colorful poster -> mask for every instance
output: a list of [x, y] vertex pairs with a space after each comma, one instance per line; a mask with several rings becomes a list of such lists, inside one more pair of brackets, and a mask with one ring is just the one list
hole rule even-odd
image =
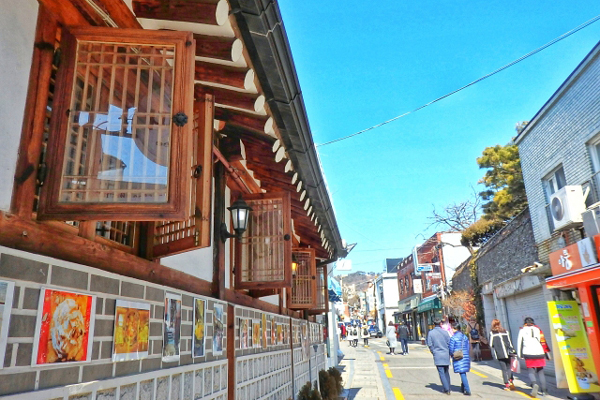
[[570, 393], [595, 392], [600, 392], [600, 386], [598, 382], [598, 378], [586, 332], [577, 302], [573, 301], [549, 301], [548, 305], [551, 321], [551, 326], [557, 342], [561, 358], [567, 379]]
[[215, 303], [214, 307], [213, 318], [213, 331], [214, 329], [213, 338], [213, 355], [221, 355], [223, 351], [224, 328], [223, 309], [223, 305]]
[[[6, 281], [0, 281], [0, 360], [4, 360], [6, 347], [7, 343], [8, 329], [10, 321], [10, 317], [13, 300], [14, 286], [14, 282]], [[3, 368], [4, 363], [0, 363], [0, 369]]]
[[205, 329], [206, 301], [195, 297], [194, 302], [194, 325], [192, 349], [193, 349], [192, 354], [193, 357], [201, 357], [205, 355]]
[[166, 292], [164, 306], [163, 341], [163, 347], [162, 360], [165, 362], [174, 362], [179, 360], [180, 356], [181, 321], [181, 295]]
[[276, 326], [277, 340], [277, 344], [283, 344], [283, 325], [281, 324], [277, 324]]
[[253, 320], [252, 323], [252, 347], [256, 348], [261, 346], [260, 345], [261, 339], [260, 325], [260, 321], [258, 320]]
[[303, 358], [304, 360], [308, 360], [309, 354], [309, 346], [307, 322], [301, 322], [301, 345]]
[[50, 363], [75, 362], [85, 362], [91, 360], [91, 353], [95, 311], [95, 296], [67, 291], [42, 288], [41, 290], [33, 353], [33, 365], [41, 365]]
[[149, 340], [149, 330], [150, 304], [146, 303], [128, 301], [120, 300], [116, 300], [114, 338], [114, 342], [112, 360], [117, 361], [134, 360], [144, 358], [148, 356]]
[[272, 315], [271, 320], [271, 346], [274, 346], [276, 343], [276, 324], [275, 319]]
[[266, 314], [263, 314], [262, 317], [262, 345], [263, 349], [266, 349], [268, 345], [267, 340], [267, 321]]
[[244, 319], [240, 319], [240, 335], [239, 333], [240, 341], [240, 349], [244, 349], [248, 348], [248, 320]]

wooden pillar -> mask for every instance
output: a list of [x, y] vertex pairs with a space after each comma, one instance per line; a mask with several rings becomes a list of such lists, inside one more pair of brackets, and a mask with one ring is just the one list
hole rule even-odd
[[213, 278], [212, 289], [213, 297], [223, 300], [225, 299], [225, 275], [226, 271], [225, 258], [225, 244], [221, 239], [221, 224], [225, 222], [226, 215], [225, 200], [225, 190], [226, 186], [224, 166], [220, 163], [216, 163], [214, 166], [215, 194], [214, 198], [215, 204], [214, 209], [213, 246], [214, 251], [213, 260]]
[[235, 307], [230, 304], [227, 307], [227, 350], [226, 348], [228, 363], [228, 399], [236, 399], [236, 380], [235, 373], [236, 369], [235, 344]]

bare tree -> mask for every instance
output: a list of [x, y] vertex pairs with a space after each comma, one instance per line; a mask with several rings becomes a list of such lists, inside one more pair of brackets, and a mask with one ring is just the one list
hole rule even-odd
[[443, 210], [437, 211], [434, 204], [433, 206], [432, 216], [428, 217], [431, 222], [428, 228], [432, 226], [437, 227], [441, 226], [446, 228], [451, 231], [461, 232], [474, 223], [480, 214], [481, 204], [481, 198], [478, 194], [473, 186], [471, 186], [472, 192], [471, 198], [458, 203], [452, 203], [445, 206]]

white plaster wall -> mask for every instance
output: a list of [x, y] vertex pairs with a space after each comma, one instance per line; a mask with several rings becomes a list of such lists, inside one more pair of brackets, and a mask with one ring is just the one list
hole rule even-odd
[[2, 144], [0, 148], [0, 210], [6, 211], [10, 208], [15, 169], [21, 132], [34, 41], [38, 7], [37, 0], [0, 0], [0, 120], [2, 124], [0, 128], [0, 140]]
[[385, 307], [388, 308], [392, 307], [397, 309], [398, 305], [399, 297], [399, 291], [397, 279], [397, 274], [393, 273], [383, 273], [383, 291], [384, 297]]
[[213, 251], [212, 247], [203, 248], [167, 257], [161, 259], [160, 263], [163, 265], [171, 268], [194, 276], [207, 281], [212, 282], [213, 274]]
[[446, 281], [449, 282], [452, 278], [459, 265], [470, 256], [470, 252], [466, 247], [462, 246], [460, 242], [462, 234], [460, 233], [442, 233], [441, 238], [443, 244], [442, 251], [443, 260], [445, 269]]

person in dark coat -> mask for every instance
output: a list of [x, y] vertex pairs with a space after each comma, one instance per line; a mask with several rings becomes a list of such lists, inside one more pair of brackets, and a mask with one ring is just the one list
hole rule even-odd
[[509, 334], [502, 326], [498, 319], [493, 319], [491, 325], [491, 330], [489, 338], [490, 345], [494, 358], [497, 359], [500, 364], [501, 369], [505, 386], [504, 390], [510, 391], [515, 389], [513, 382], [513, 374], [510, 366], [512, 354], [516, 357], [516, 352], [513, 347]]
[[407, 326], [402, 322], [400, 322], [400, 324], [398, 328], [398, 336], [401, 343], [401, 354], [403, 355], [407, 355], [408, 353], [408, 343], [409, 331]]
[[449, 395], [451, 394], [450, 387], [450, 381], [449, 368], [450, 362], [449, 349], [448, 345], [450, 340], [450, 337], [446, 331], [442, 329], [441, 324], [442, 323], [441, 319], [436, 319], [434, 322], [435, 327], [431, 330], [428, 333], [426, 342], [433, 356], [435, 365], [438, 371], [443, 388], [443, 392]]
[[[453, 359], [453, 368], [455, 373], [459, 373], [461, 378], [461, 391], [466, 395], [470, 396], [471, 393], [466, 373], [470, 371], [470, 366], [471, 362], [469, 352], [470, 347], [469, 338], [461, 332], [460, 322], [453, 322], [452, 327], [454, 333], [449, 342], [449, 354]], [[458, 359], [454, 358], [454, 353], [459, 350], [462, 351], [462, 358]]]

